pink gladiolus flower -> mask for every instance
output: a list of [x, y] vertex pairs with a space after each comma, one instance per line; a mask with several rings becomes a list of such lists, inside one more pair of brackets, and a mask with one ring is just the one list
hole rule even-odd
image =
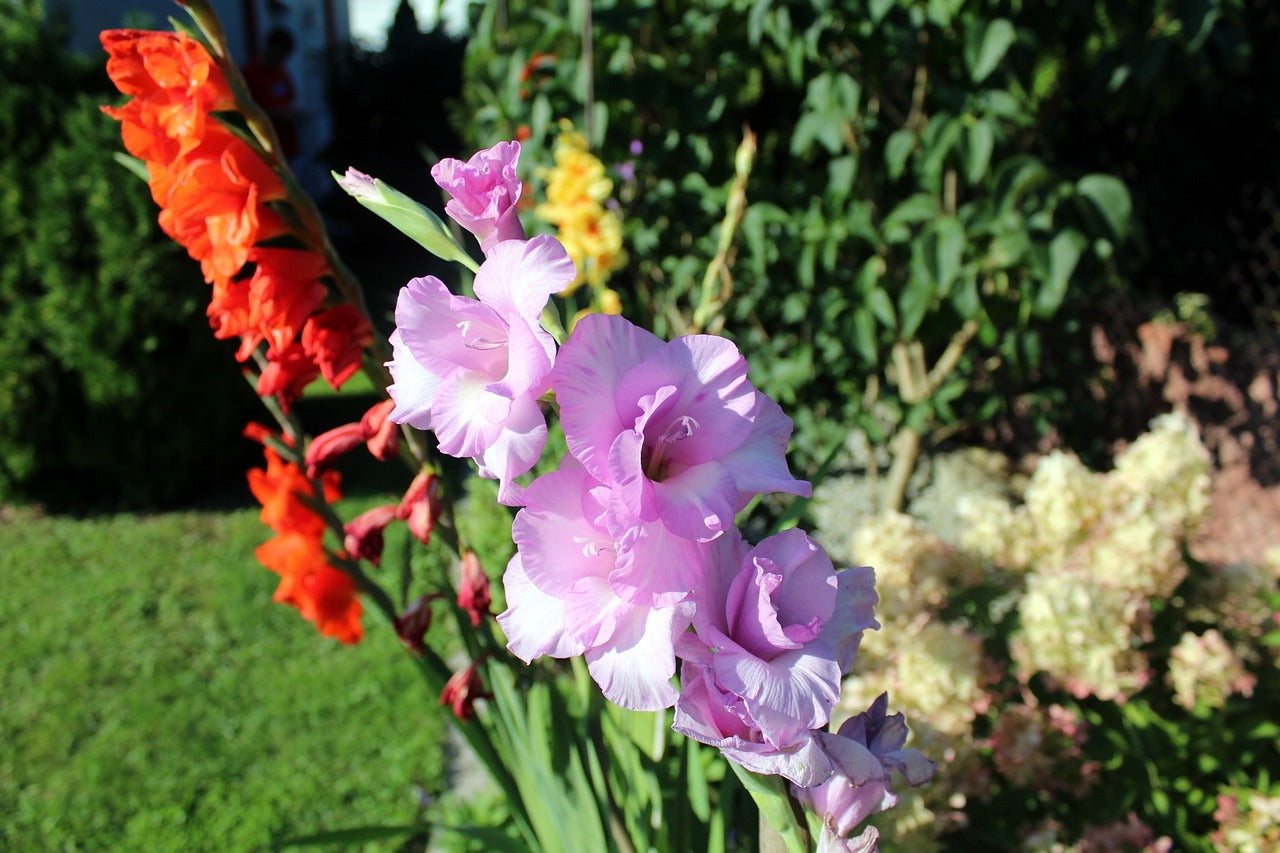
[[515, 172], [521, 147], [517, 141], [499, 143], [491, 148], [477, 152], [466, 163], [452, 158], [443, 159], [431, 169], [431, 174], [439, 186], [452, 197], [445, 209], [448, 215], [477, 237], [485, 255], [490, 256], [495, 245], [505, 240], [524, 240], [525, 234], [517, 214], [517, 206], [522, 190], [522, 183]]
[[747, 381], [747, 363], [731, 341], [710, 335], [687, 336], [668, 343], [617, 316], [597, 314], [584, 317], [559, 353], [552, 378], [570, 451], [598, 481], [617, 487], [620, 507], [645, 522], [660, 520], [679, 536], [707, 542], [734, 528], [734, 516], [756, 493], [778, 491], [810, 496], [810, 485], [791, 476], [784, 455], [793, 425], [776, 404]]
[[898, 770], [912, 787], [918, 786], [932, 778], [936, 766], [915, 749], [903, 749], [909, 732], [901, 714], [886, 716], [887, 695], [882, 693], [868, 710], [845, 721], [836, 734], [822, 732], [817, 735], [823, 751], [830, 759], [835, 769], [828, 779], [814, 786], [793, 786], [792, 790], [798, 799], [822, 818], [827, 849], [843, 850], [862, 840], [844, 838], [869, 816], [894, 806], [899, 799], [890, 787], [892, 770]]
[[873, 571], [863, 568], [836, 573], [828, 555], [805, 533], [794, 528], [768, 538], [750, 550], [737, 538], [721, 537], [706, 581], [695, 591], [694, 633], [681, 636], [676, 649], [683, 662], [681, 677], [683, 691], [676, 706], [674, 730], [717, 747], [730, 759], [756, 772], [782, 775], [800, 785], [814, 785], [832, 772], [832, 762], [821, 749], [815, 730], [825, 726], [840, 694], [840, 681], [856, 649], [855, 635], [877, 626], [870, 612], [875, 599]]
[[659, 525], [638, 523], [632, 536], [623, 542], [603, 522], [610, 489], [594, 481], [572, 457], [566, 457], [559, 469], [534, 481], [527, 490], [528, 503], [513, 522], [513, 537], [519, 549], [503, 576], [508, 608], [498, 619], [512, 652], [527, 662], [544, 654], [562, 658], [584, 653], [591, 674], [611, 702], [634, 710], [655, 710], [670, 706], [678, 696], [670, 681], [675, 672], [674, 639], [689, 626], [688, 606], [676, 602], [688, 595], [688, 588], [663, 606], [653, 606], [651, 593], [636, 602], [620, 595], [614, 581], [623, 576], [622, 591], [630, 593], [635, 574], [669, 572], [672, 577], [700, 577], [704, 546], [669, 535]]
[[393, 359], [389, 364], [395, 382], [388, 390], [396, 405], [389, 417], [392, 421], [435, 431], [441, 452], [458, 457], [474, 458], [482, 476], [500, 481], [499, 500], [508, 505], [519, 504], [521, 487], [512, 480], [530, 469], [541, 454], [546, 438], [546, 424], [537, 399], [549, 388], [549, 377], [555, 355], [555, 341], [540, 325], [540, 315], [550, 295], [562, 289], [575, 277], [574, 266], [561, 243], [545, 234], [526, 241], [505, 241], [496, 245], [474, 278], [477, 300], [451, 294], [440, 280], [431, 276], [411, 280], [400, 292], [396, 310], [396, 330], [392, 333]]

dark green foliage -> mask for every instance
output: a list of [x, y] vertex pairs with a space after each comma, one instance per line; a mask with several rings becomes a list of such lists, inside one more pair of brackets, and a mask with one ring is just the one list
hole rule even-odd
[[[461, 68], [465, 41], [448, 35], [441, 27], [423, 34], [407, 1], [399, 6], [383, 50], [374, 51], [354, 46], [334, 71], [328, 93], [335, 135], [325, 157], [338, 174], [351, 167], [375, 176], [443, 214], [443, 200], [430, 175], [431, 157], [458, 156], [459, 138], [447, 120], [445, 104], [461, 92]], [[344, 194], [336, 191], [327, 201], [326, 211], [339, 253], [361, 280], [373, 319], [387, 335], [393, 326], [391, 318], [398, 290], [408, 279], [430, 273], [450, 275], [449, 268], [428, 258], [416, 245], [386, 226]]]
[[[529, 126], [528, 158], [545, 165], [555, 118], [571, 117], [607, 164], [635, 159], [635, 182], [617, 181], [632, 266], [614, 281], [632, 319], [666, 336], [685, 333], [712, 256], [737, 146], [747, 125], [760, 139], [723, 328], [752, 360], [754, 380], [796, 418], [805, 464], [811, 468], [853, 423], [869, 420], [869, 401], [877, 398], [879, 427], [925, 429], [991, 417], [1006, 410], [1009, 389], [995, 386], [993, 366], [1023, 391], [1042, 381], [1057, 318], [1114, 281], [1114, 255], [1131, 236], [1130, 201], [1125, 186], [1111, 175], [1056, 163], [1049, 142], [1062, 65], [1078, 59], [1053, 11], [994, 2], [707, 2], [592, 3], [594, 64], [583, 62], [584, 3], [490, 5], [479, 19], [468, 55], [466, 90], [458, 124], [476, 148]], [[890, 363], [894, 344], [919, 342], [929, 368], [969, 320], [978, 328], [949, 380], [920, 400]], [[633, 139], [645, 146], [638, 158], [627, 153]], [[528, 64], [537, 52], [552, 58]], [[1051, 387], [1039, 399], [1052, 405]]]
[[213, 342], [203, 310], [210, 293], [195, 263], [160, 233], [147, 187], [112, 157], [121, 150], [118, 125], [99, 111], [99, 104], [115, 101], [99, 62], [70, 53], [56, 27], [42, 26], [36, 4], [0, 5], [0, 296], [0, 486], [0, 499], [35, 499], [57, 506], [147, 506], [194, 496], [230, 464], [240, 468], [247, 447], [237, 433], [255, 405], [226, 345]]

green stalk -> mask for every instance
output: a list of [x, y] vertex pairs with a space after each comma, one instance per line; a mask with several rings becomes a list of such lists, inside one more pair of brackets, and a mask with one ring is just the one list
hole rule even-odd
[[782, 842], [782, 846], [772, 848], [785, 850], [789, 853], [809, 853], [809, 842], [807, 830], [798, 822], [784, 781], [778, 776], [756, 774], [731, 761], [730, 766], [758, 806], [761, 820], [761, 851], [766, 851], [767, 830], [772, 830]]

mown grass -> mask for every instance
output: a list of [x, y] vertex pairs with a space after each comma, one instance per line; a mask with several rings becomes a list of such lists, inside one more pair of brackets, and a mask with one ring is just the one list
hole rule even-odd
[[418, 815], [420, 790], [436, 793], [443, 783], [445, 718], [394, 638], [375, 614], [366, 614], [367, 638], [355, 648], [323, 638], [291, 609], [270, 602], [276, 578], [255, 562], [252, 549], [269, 535], [252, 510], [72, 519], [11, 512], [0, 521], [0, 685], [0, 847], [15, 850], [258, 850], [283, 837], [359, 825], [411, 823]]

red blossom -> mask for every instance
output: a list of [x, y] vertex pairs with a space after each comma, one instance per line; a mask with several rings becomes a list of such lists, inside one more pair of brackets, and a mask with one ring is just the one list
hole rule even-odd
[[302, 345], [306, 352], [315, 362], [324, 378], [336, 390], [359, 369], [362, 354], [372, 341], [372, 330], [365, 318], [351, 305], [343, 304], [311, 316], [302, 331]]
[[251, 321], [255, 332], [268, 342], [271, 352], [281, 352], [297, 339], [308, 319], [322, 304], [328, 291], [320, 279], [330, 271], [322, 255], [310, 251], [256, 246], [249, 252], [248, 257], [256, 266], [249, 283], [249, 300], [251, 307]]
[[300, 344], [294, 343], [285, 350], [268, 357], [268, 365], [261, 373], [257, 386], [257, 391], [260, 396], [276, 396], [283, 411], [288, 414], [294, 401], [300, 397], [304, 389], [319, 375], [320, 371]]
[[[313, 484], [296, 464], [284, 460], [270, 447], [264, 447], [267, 464], [265, 469], [250, 469], [247, 475], [251, 491], [262, 505], [261, 521], [278, 533], [295, 532], [317, 539], [322, 536], [327, 524], [305, 500], [317, 497]], [[335, 472], [329, 472], [322, 481], [323, 497], [327, 502], [340, 498], [339, 479]]]

